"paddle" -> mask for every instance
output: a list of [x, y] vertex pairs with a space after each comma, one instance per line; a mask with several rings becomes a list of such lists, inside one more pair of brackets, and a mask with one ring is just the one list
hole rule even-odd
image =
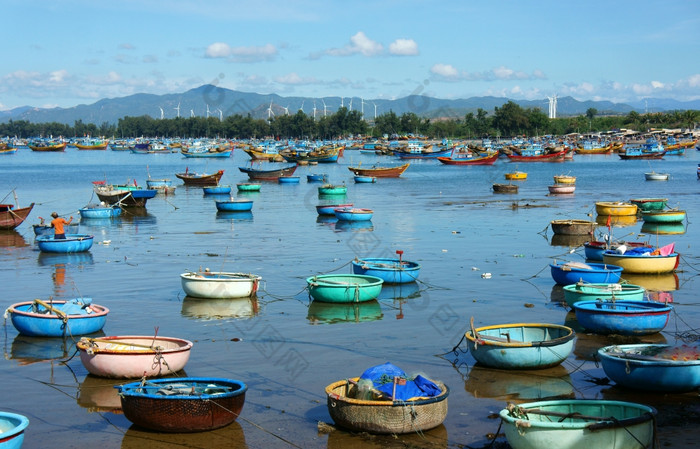
[[51, 312], [55, 313], [56, 315], [62, 319], [66, 319], [68, 315], [64, 312], [60, 310], [55, 308], [51, 305], [45, 302], [40, 299], [34, 299], [34, 302], [37, 303], [41, 305]]

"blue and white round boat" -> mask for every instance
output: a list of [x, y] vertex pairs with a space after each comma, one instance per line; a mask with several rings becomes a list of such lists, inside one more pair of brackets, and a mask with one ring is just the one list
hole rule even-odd
[[216, 207], [218, 211], [251, 211], [253, 206], [253, 200], [235, 199], [236, 200], [224, 201], [216, 201]]
[[386, 283], [395, 284], [399, 284], [413, 282], [417, 280], [420, 272], [421, 264], [414, 262], [391, 258], [365, 258], [363, 259], [356, 259], [352, 261], [352, 268], [354, 274], [368, 275], [377, 277], [381, 279]]
[[564, 285], [574, 284], [578, 282], [593, 283], [619, 283], [623, 269], [619, 266], [608, 264], [568, 262], [563, 264], [550, 264], [551, 272], [552, 277], [557, 284]]
[[36, 241], [41, 252], [62, 253], [70, 253], [87, 251], [92, 247], [94, 236], [85, 234], [66, 234], [64, 239], [56, 239], [54, 235], [45, 235], [37, 236]]

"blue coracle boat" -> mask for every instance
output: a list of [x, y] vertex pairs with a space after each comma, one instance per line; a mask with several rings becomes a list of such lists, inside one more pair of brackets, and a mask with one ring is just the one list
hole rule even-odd
[[46, 235], [38, 236], [36, 239], [39, 249], [43, 252], [60, 253], [70, 253], [87, 251], [92, 247], [94, 236], [85, 234], [66, 234], [66, 239], [57, 239], [52, 235]]
[[594, 263], [590, 263], [586, 264], [574, 262], [568, 262], [563, 264], [550, 264], [552, 277], [557, 284], [564, 285], [574, 284], [578, 282], [593, 283], [619, 283], [623, 268], [615, 265]]
[[214, 186], [207, 186], [203, 187], [203, 193], [208, 195], [209, 194], [230, 194], [231, 190], [231, 186], [227, 185], [218, 185]]
[[396, 284], [407, 283], [416, 281], [419, 275], [421, 266], [417, 262], [404, 261], [400, 259], [386, 258], [366, 258], [362, 259], [356, 259], [352, 261], [352, 268], [354, 274], [368, 275], [377, 277], [381, 279], [386, 283]]
[[22, 446], [24, 438], [24, 432], [29, 423], [28, 418], [22, 415], [6, 412], [0, 412], [0, 449], [18, 449]]
[[216, 201], [216, 207], [218, 211], [251, 211], [253, 206], [253, 200], [235, 199], [237, 200], [223, 201]]
[[11, 305], [7, 310], [11, 318], [12, 323], [19, 333], [23, 335], [38, 337], [61, 337], [69, 335], [73, 336], [90, 334], [101, 330], [105, 324], [109, 309], [103, 306], [93, 304], [91, 298], [75, 298], [67, 301], [50, 301], [46, 302], [38, 299], [31, 301], [22, 302]]
[[601, 334], [638, 335], [650, 335], [661, 331], [667, 324], [670, 312], [673, 310], [673, 306], [662, 303], [650, 301], [626, 301], [580, 301], [573, 304], [577, 320], [581, 326], [591, 332]]
[[299, 176], [280, 176], [278, 179], [278, 183], [281, 184], [297, 184], [301, 181]]
[[376, 177], [356, 175], [354, 178], [355, 183], [375, 183], [377, 179]]
[[82, 219], [97, 219], [112, 218], [121, 215], [122, 211], [120, 207], [116, 205], [112, 206], [103, 206], [99, 204], [91, 204], [79, 210]]
[[307, 175], [307, 182], [327, 182], [328, 178], [328, 174], [311, 174]]
[[616, 345], [604, 347], [598, 350], [598, 356], [606, 375], [617, 384], [629, 388], [659, 392], [683, 392], [694, 391], [700, 388], [700, 361], [696, 346], [676, 346], [661, 344], [631, 344], [629, 345]]

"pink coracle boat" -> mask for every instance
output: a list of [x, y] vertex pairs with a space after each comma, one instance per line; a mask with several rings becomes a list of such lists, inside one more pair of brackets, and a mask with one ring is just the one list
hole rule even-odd
[[81, 361], [85, 367], [91, 374], [102, 377], [115, 378], [129, 378], [158, 377], [173, 374], [183, 369], [188, 360], [193, 343], [187, 340], [177, 338], [150, 336], [109, 336], [98, 338], [82, 338], [77, 344], [80, 354]]

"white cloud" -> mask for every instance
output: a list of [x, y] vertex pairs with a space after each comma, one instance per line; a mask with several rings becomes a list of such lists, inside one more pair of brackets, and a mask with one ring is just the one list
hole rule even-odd
[[296, 73], [293, 72], [291, 73], [274, 78], [275, 82], [286, 85], [301, 85], [318, 84], [319, 82], [316, 78], [312, 77], [301, 77]]
[[208, 46], [205, 52], [205, 58], [220, 58], [227, 59], [231, 62], [253, 62], [270, 61], [275, 59], [278, 53], [277, 48], [271, 44], [267, 44], [262, 46], [232, 47], [225, 43], [217, 42]]
[[[350, 38], [350, 43], [340, 48], [331, 48], [322, 53], [332, 56], [349, 56], [357, 54], [361, 54], [365, 56], [376, 56], [382, 54], [384, 50], [383, 45], [367, 37], [364, 32], [360, 31]], [[321, 56], [319, 53], [313, 53], [309, 58], [316, 59]]]
[[664, 83], [662, 83], [658, 81], [651, 81], [651, 86], [656, 89], [663, 88], [665, 87]]
[[436, 75], [447, 78], [457, 78], [459, 74], [457, 69], [453, 66], [448, 64], [437, 63], [431, 67], [430, 72]]
[[485, 81], [508, 80], [522, 80], [545, 79], [547, 78], [541, 70], [537, 70], [530, 74], [504, 66], [497, 67], [488, 71], [478, 72], [474, 72], [460, 71], [452, 65], [446, 64], [436, 64], [429, 70], [436, 76], [436, 80], [441, 81]]
[[397, 39], [389, 45], [389, 52], [394, 55], [407, 56], [411, 56], [419, 54], [417, 43], [411, 39]]

